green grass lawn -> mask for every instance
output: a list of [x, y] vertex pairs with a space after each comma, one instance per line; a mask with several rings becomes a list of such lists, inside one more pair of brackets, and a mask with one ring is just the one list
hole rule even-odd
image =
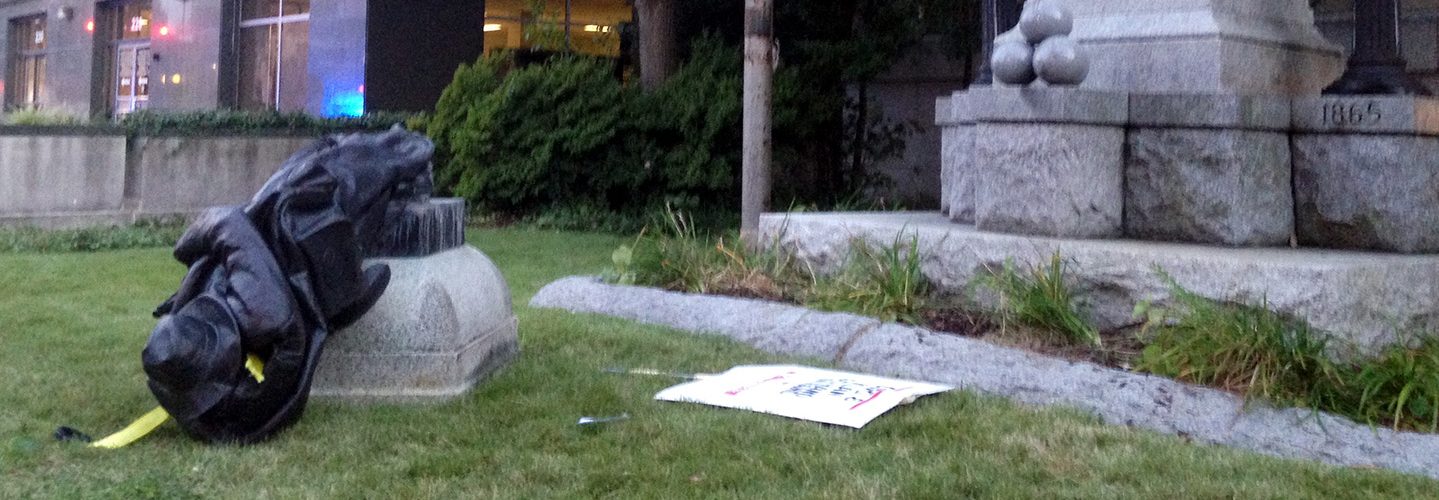
[[[617, 320], [526, 308], [525, 303], [544, 284], [563, 275], [600, 272], [622, 237], [509, 229], [471, 231], [471, 241], [494, 258], [509, 279], [518, 311], [523, 352], [518, 362], [471, 394], [451, 404], [426, 407], [352, 406], [316, 402], [298, 425], [269, 442], [251, 447], [200, 446], [170, 424], [129, 448], [106, 452], [50, 440], [55, 425], [69, 424], [98, 436], [115, 431], [155, 405], [145, 386], [138, 355], [154, 322], [148, 311], [172, 292], [184, 270], [162, 248], [91, 254], [0, 254], [0, 497], [193, 497], [274, 498], [313, 497], [739, 497], [762, 498], [967, 497], [1201, 498], [1227, 497], [1419, 498], [1439, 495], [1436, 482], [1382, 471], [1333, 468], [1184, 443], [1183, 439], [1107, 426], [1079, 412], [1032, 409], [960, 392], [928, 398], [855, 431], [748, 413], [650, 400], [671, 380], [600, 374], [608, 366], [645, 367], [681, 371], [720, 371], [735, 364], [789, 361], [732, 343]], [[627, 413], [634, 419], [585, 430], [574, 425], [579, 417]]]

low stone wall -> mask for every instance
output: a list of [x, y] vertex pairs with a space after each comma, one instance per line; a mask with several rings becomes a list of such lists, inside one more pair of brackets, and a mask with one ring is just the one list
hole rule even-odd
[[32, 226], [56, 228], [126, 223], [141, 219], [192, 215], [209, 206], [242, 204], [249, 199], [291, 154], [316, 139], [310, 136], [281, 135], [128, 137], [122, 129], [106, 127], [0, 127], [0, 226]]
[[39, 225], [63, 225], [69, 219], [103, 222], [118, 217], [124, 212], [126, 173], [126, 138], [123, 132], [116, 129], [92, 127], [0, 127], [0, 224], [8, 219]]
[[138, 137], [131, 139], [131, 149], [128, 161], [134, 182], [132, 196], [136, 201], [135, 213], [138, 218], [192, 214], [211, 206], [242, 204], [248, 200], [293, 153], [315, 139], [307, 136], [234, 137], [230, 136], [173, 136], [169, 137]]

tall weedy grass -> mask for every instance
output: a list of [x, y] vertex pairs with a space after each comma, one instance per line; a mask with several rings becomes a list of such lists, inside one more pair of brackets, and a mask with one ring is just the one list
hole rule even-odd
[[1329, 406], [1330, 387], [1340, 384], [1338, 369], [1328, 356], [1329, 340], [1312, 332], [1307, 325], [1271, 311], [1265, 302], [1256, 307], [1215, 302], [1191, 293], [1164, 276], [1170, 284], [1175, 305], [1173, 310], [1151, 318], [1145, 329], [1145, 335], [1152, 335], [1136, 364], [1138, 369], [1188, 382], [1220, 388], [1274, 401], [1316, 407]]
[[851, 241], [851, 251], [846, 262], [837, 272], [817, 277], [812, 289], [804, 298], [804, 304], [822, 310], [851, 312], [876, 317], [885, 321], [902, 321], [913, 324], [919, 324], [931, 290], [921, 268], [917, 235], [906, 241], [898, 234], [893, 243], [887, 247], [875, 248], [863, 240]]
[[994, 270], [979, 280], [980, 286], [989, 289], [999, 295], [999, 315], [1002, 323], [1018, 323], [1037, 328], [1042, 331], [1055, 332], [1067, 342], [1100, 347], [1102, 341], [1097, 328], [1084, 318], [1076, 305], [1074, 294], [1067, 282], [1067, 264], [1058, 252], [1052, 255], [1048, 264], [1019, 270], [1012, 260], [1006, 262], [1002, 269]]
[[616, 268], [610, 273], [612, 280], [698, 293], [718, 293], [772, 299], [793, 299], [792, 291], [804, 287], [812, 280], [812, 272], [775, 242], [758, 251], [747, 250], [734, 233], [714, 236], [698, 231], [687, 214], [666, 207], [665, 211], [637, 237], [632, 246], [621, 247], [612, 256]]
[[1373, 425], [1384, 425], [1399, 429], [1439, 431], [1439, 336], [1415, 335], [1410, 343], [1394, 344], [1372, 357], [1349, 356], [1348, 361], [1333, 361], [1332, 354], [1354, 352], [1354, 346], [1313, 331], [1307, 324], [1270, 311], [1266, 302], [1256, 306], [1214, 302], [1185, 290], [1160, 271], [1169, 284], [1174, 301], [1173, 309], [1163, 310], [1142, 303], [1135, 313], [1149, 317], [1145, 329], [1149, 343], [1136, 364], [1138, 369], [1194, 383], [1227, 389], [1276, 403], [1299, 405], [1342, 415]]
[[819, 274], [775, 241], [758, 250], [747, 249], [734, 234], [715, 236], [700, 233], [685, 213], [667, 209], [658, 220], [638, 236], [632, 246], [627, 245], [613, 252], [614, 267], [605, 275], [612, 282], [645, 285], [698, 293], [713, 293], [798, 302], [821, 310], [851, 312], [890, 321], [920, 322], [930, 288], [921, 271], [917, 238], [912, 238], [907, 242], [897, 235], [893, 245], [876, 248], [856, 239], [846, 262], [835, 273]]
[[1348, 367], [1344, 373], [1346, 391], [1332, 410], [1372, 424], [1388, 422], [1394, 429], [1405, 428], [1439, 432], [1439, 336], [1422, 336], [1413, 346], [1397, 345], [1387, 348], [1376, 357]]

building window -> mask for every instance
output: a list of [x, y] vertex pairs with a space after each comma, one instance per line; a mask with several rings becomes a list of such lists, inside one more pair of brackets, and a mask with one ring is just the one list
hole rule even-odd
[[300, 111], [305, 108], [306, 92], [309, 18], [309, 0], [243, 0], [241, 4], [238, 103], [242, 109], [257, 110]]
[[15, 19], [10, 22], [10, 42], [11, 52], [9, 73], [10, 88], [6, 95], [6, 103], [8, 108], [36, 108], [42, 103], [45, 90], [45, 69], [46, 27], [45, 16], [41, 15]]
[[120, 25], [117, 30], [119, 34], [117, 38], [121, 40], [148, 40], [151, 36], [151, 30], [152, 10], [149, 1], [141, 1], [122, 5], [119, 9], [118, 21]]
[[486, 53], [499, 50], [570, 51], [584, 54], [607, 57], [618, 57], [620, 53], [620, 34], [622, 26], [633, 21], [632, 10], [627, 0], [486, 0], [484, 49]]
[[111, 112], [116, 116], [122, 116], [148, 107], [150, 82], [149, 71], [151, 61], [150, 38], [153, 31], [151, 2], [142, 0], [111, 6], [107, 16], [111, 20], [104, 36], [110, 40], [109, 64], [112, 79], [109, 85], [112, 92]]

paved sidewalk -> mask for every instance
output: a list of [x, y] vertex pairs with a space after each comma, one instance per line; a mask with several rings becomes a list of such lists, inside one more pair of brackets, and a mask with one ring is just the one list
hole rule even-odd
[[549, 284], [531, 299], [530, 306], [612, 316], [699, 333], [724, 336], [773, 353], [829, 359], [845, 369], [938, 382], [981, 393], [1006, 397], [1026, 404], [1068, 406], [1090, 411], [1110, 424], [1136, 427], [1281, 457], [1310, 459], [1341, 466], [1379, 467], [1439, 479], [1439, 436], [1394, 431], [1357, 424], [1342, 417], [1300, 409], [1274, 409], [1253, 402], [1246, 409], [1243, 399], [1222, 391], [1183, 384], [1165, 378], [1112, 369], [1088, 363], [1066, 361], [980, 341], [848, 314], [824, 313], [772, 302], [680, 293], [647, 288], [608, 285], [588, 277], [569, 277]]

